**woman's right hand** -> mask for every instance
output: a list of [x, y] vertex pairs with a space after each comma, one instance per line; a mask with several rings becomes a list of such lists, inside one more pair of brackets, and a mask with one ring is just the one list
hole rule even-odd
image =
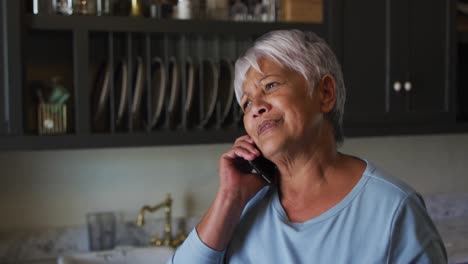
[[199, 237], [205, 245], [216, 250], [221, 250], [225, 249], [231, 238], [242, 213], [243, 209], [247, 203], [260, 189], [266, 185], [265, 181], [251, 173], [251, 170], [245, 170], [247, 160], [252, 160], [261, 155], [260, 151], [256, 149], [253, 140], [248, 135], [237, 138], [232, 148], [222, 155], [219, 161], [219, 174], [220, 184], [218, 192], [211, 206], [196, 228]]
[[219, 161], [219, 180], [220, 182], [219, 191], [226, 195], [240, 202], [244, 205], [262, 188], [267, 185], [265, 181], [251, 172], [251, 169], [248, 165], [247, 160], [253, 160], [261, 155], [260, 151], [257, 149], [253, 140], [250, 136], [246, 135], [237, 138], [232, 148], [222, 155]]

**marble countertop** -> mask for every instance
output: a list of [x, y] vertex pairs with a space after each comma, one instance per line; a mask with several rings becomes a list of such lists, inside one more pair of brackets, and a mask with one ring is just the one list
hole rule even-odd
[[459, 217], [449, 218], [442, 220], [436, 221], [434, 222], [444, 242], [449, 258], [449, 263], [468, 263], [468, 216], [461, 216]]
[[429, 214], [433, 220], [444, 242], [450, 263], [468, 263], [468, 193], [453, 193], [448, 194], [435, 194], [424, 197], [427, 209]]
[[[0, 264], [21, 263], [35, 264], [56, 263], [57, 256], [88, 252], [90, 252], [87, 226], [74, 226], [72, 227], [66, 227], [26, 231], [6, 232], [0, 233]], [[139, 247], [148, 246], [155, 229], [160, 231], [158, 236], [163, 238], [164, 226], [165, 222], [164, 219], [148, 219], [143, 227], [139, 227], [133, 222], [117, 223], [116, 230], [115, 246], [135, 246]], [[199, 218], [182, 219], [178, 218], [172, 220], [173, 231], [173, 237], [176, 237], [179, 228], [184, 228], [187, 232], [191, 230], [199, 220]]]
[[[86, 226], [74, 226], [40, 230], [9, 232], [0, 232], [0, 264], [24, 263], [31, 264], [49, 264], [56, 263], [57, 256], [85, 252], [89, 252], [88, 231]], [[461, 194], [438, 194], [424, 197], [428, 211], [441, 235], [447, 250], [450, 263], [468, 263], [468, 193]], [[125, 222], [117, 223], [115, 243], [116, 246], [147, 246], [150, 240], [154, 230], [160, 230], [160, 237], [162, 237], [164, 228], [164, 219], [148, 219], [144, 227], [139, 227], [133, 222]], [[178, 227], [185, 228], [186, 232], [190, 231], [196, 224], [200, 218], [192, 218], [185, 220], [180, 219], [173, 219], [173, 237], [177, 232]]]

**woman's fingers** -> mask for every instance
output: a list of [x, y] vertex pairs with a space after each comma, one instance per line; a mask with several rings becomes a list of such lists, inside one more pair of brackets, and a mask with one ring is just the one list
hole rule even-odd
[[248, 135], [237, 138], [232, 148], [227, 152], [223, 155], [228, 157], [231, 158], [241, 157], [247, 160], [252, 160], [259, 156], [260, 156], [260, 152], [255, 146], [252, 139], [251, 139]]
[[236, 156], [241, 157], [247, 160], [252, 160], [256, 158], [257, 156], [257, 155], [253, 153], [247, 149], [246, 149], [242, 147], [234, 147], [233, 150]]
[[224, 154], [222, 155], [229, 158], [234, 159], [238, 157], [241, 157], [247, 160], [252, 160], [256, 158], [259, 154], [255, 154], [253, 153], [249, 150], [240, 146], [234, 146], [234, 147]]
[[255, 155], [260, 155], [260, 151], [258, 150], [256, 146], [246, 141], [239, 141], [233, 146], [235, 147], [239, 147], [243, 148], [247, 150], [251, 153]]

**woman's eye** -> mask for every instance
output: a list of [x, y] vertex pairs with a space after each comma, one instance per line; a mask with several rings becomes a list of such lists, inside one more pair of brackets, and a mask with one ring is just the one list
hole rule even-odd
[[266, 86], [265, 86], [267, 90], [270, 89], [271, 89], [277, 86], [279, 83], [275, 82], [270, 83], [266, 84]]
[[248, 100], [243, 104], [243, 109], [244, 111], [250, 106], [251, 102], [252, 101]]

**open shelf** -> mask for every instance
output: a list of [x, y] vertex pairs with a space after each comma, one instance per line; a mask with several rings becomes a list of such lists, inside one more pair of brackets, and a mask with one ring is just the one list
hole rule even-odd
[[[236, 138], [246, 134], [244, 130], [239, 128], [234, 129], [210, 130], [193, 130], [189, 131], [185, 130], [169, 130], [157, 131], [146, 133], [142, 132], [138, 133], [90, 134], [75, 134], [51, 136], [28, 135], [18, 136], [6, 136], [0, 137], [0, 150], [4, 151], [41, 150], [81, 149], [104, 148], [139, 147], [160, 146], [190, 145], [209, 144], [218, 144], [225, 143], [232, 144]], [[468, 133], [468, 121], [455, 124], [437, 125], [415, 125], [411, 126], [405, 125], [384, 125], [378, 126], [374, 125], [344, 126], [345, 138], [384, 136], [405, 135], [426, 135], [449, 134]]]
[[98, 16], [67, 16], [51, 15], [47, 16], [27, 15], [27, 22], [30, 28], [38, 30], [77, 30], [79, 29], [91, 31], [120, 32], [147, 32], [172, 33], [220, 34], [243, 35], [252, 35], [265, 33], [265, 32], [278, 29], [292, 29], [292, 28], [316, 32], [319, 35], [323, 36], [324, 30], [322, 24], [278, 22], [250, 22], [224, 21], [202, 20], [185, 20], [163, 19], [156, 19], [140, 17]]
[[[183, 122], [172, 128], [166, 124], [166, 118], [151, 131], [132, 127], [132, 121], [125, 130], [119, 129], [110, 121], [110, 125], [104, 130], [96, 130], [93, 126], [92, 95], [91, 91], [97, 75], [94, 70], [104, 62], [116, 67], [123, 59], [133, 63], [135, 57], [147, 58], [160, 57], [165, 64], [172, 56], [183, 63], [188, 57], [199, 62], [206, 59], [216, 61], [227, 58], [233, 60], [243, 53], [256, 37], [268, 31], [280, 29], [297, 29], [315, 32], [339, 48], [346, 36], [342, 35], [341, 20], [334, 19], [335, 15], [341, 14], [340, 6], [333, 6], [336, 13], [323, 8], [324, 19], [319, 23], [271, 22], [155, 19], [142, 17], [110, 16], [73, 16], [21, 14], [20, 16], [8, 16], [4, 27], [8, 36], [8, 70], [11, 74], [9, 87], [23, 87], [23, 92], [19, 89], [11, 89], [11, 107], [0, 109], [1, 117], [7, 110], [13, 113], [8, 124], [8, 129], [0, 127], [0, 150], [42, 150], [156, 146], [225, 143], [232, 143], [238, 136], [246, 134], [239, 125], [239, 111], [233, 111], [234, 114], [224, 126], [216, 126], [217, 122], [203, 128], [188, 126]], [[42, 80], [38, 71], [43, 69], [63, 75], [70, 82], [66, 86], [73, 90], [73, 105], [71, 122], [73, 126], [67, 134], [54, 136], [36, 135], [37, 131], [28, 129], [25, 125], [24, 115], [28, 114], [23, 96], [29, 80]], [[464, 133], [468, 132], [468, 118], [441, 120], [433, 112], [437, 107], [428, 110], [427, 119], [431, 120], [414, 122], [417, 116], [413, 113], [402, 118], [398, 112], [390, 113], [391, 119], [377, 123], [372, 120], [364, 119], [363, 123], [344, 126], [345, 137]], [[468, 17], [457, 16], [456, 37], [460, 46], [468, 45]], [[20, 14], [20, 4], [16, 1], [6, 1], [12, 14]], [[109, 78], [110, 95], [108, 100], [112, 102], [116, 79], [118, 84], [121, 80], [117, 78]], [[132, 66], [128, 62], [127, 87], [131, 87]], [[110, 120], [115, 120], [115, 103], [109, 105]], [[181, 75], [183, 80], [188, 76], [184, 67]], [[59, 39], [49, 45], [44, 40]], [[187, 91], [186, 87], [181, 89], [183, 99]], [[149, 61], [145, 60], [146, 69], [151, 69]], [[145, 77], [145, 84], [152, 83], [151, 79]], [[145, 103], [147, 109], [151, 109], [152, 103]], [[215, 120], [221, 120], [218, 110]], [[383, 25], [377, 25], [376, 29], [384, 29]], [[451, 20], [450, 26], [455, 26], [455, 21]], [[198, 98], [205, 98], [203, 91]], [[453, 114], [443, 112], [445, 117]], [[202, 107], [205, 99], [200, 99]], [[365, 32], [367, 36], [374, 32]], [[67, 70], [61, 74], [62, 68]], [[454, 18], [455, 12], [449, 18]], [[457, 78], [454, 72], [453, 79]], [[356, 13], [353, 18], [360, 15]], [[182, 117], [185, 121], [190, 119]]]
[[39, 135], [7, 136], [0, 137], [0, 150], [45, 150], [68, 149], [112, 148], [119, 147], [133, 147], [156, 146], [183, 145], [203, 144], [226, 143], [232, 143], [238, 137], [246, 133], [241, 129], [232, 129], [228, 130], [205, 130], [187, 131], [181, 130], [171, 131], [167, 130], [148, 133], [138, 133], [90, 134], [76, 135], [72, 134], [66, 135], [49, 136]]

